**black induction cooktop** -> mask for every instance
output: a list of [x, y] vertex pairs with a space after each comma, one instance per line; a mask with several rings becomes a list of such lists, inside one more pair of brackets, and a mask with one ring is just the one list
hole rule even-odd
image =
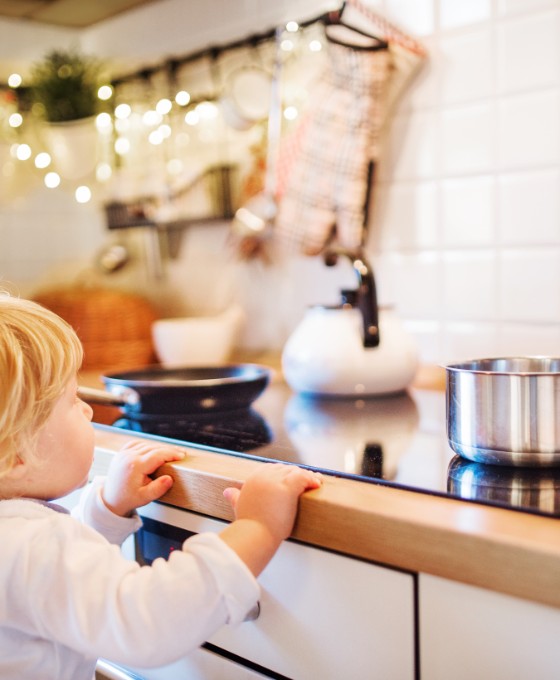
[[512, 468], [470, 462], [456, 455], [448, 444], [445, 425], [445, 394], [437, 391], [413, 390], [396, 395], [355, 399], [351, 398], [317, 397], [294, 393], [284, 383], [273, 381], [250, 409], [168, 418], [147, 417], [136, 419], [121, 417], [114, 423], [114, 427], [238, 456], [294, 463], [333, 475], [412, 490], [549, 516], [560, 516], [560, 469]]

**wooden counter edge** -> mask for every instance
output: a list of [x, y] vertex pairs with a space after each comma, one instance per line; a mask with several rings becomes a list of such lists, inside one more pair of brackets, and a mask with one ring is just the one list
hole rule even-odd
[[[508, 510], [375, 484], [329, 476], [325, 476], [322, 488], [305, 494], [301, 501], [293, 538], [306, 543], [405, 570], [430, 574], [560, 608], [560, 524], [557, 519]], [[161, 468], [175, 478], [174, 487], [160, 500], [171, 505], [226, 520], [232, 520], [231, 510], [221, 494], [225, 487], [241, 483], [262, 462], [181, 445], [188, 452], [185, 461]], [[112, 455], [131, 435], [97, 425], [95, 429], [97, 450]]]

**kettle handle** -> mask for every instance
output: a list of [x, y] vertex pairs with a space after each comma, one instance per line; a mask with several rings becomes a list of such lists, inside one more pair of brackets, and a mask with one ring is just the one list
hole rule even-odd
[[[349, 258], [358, 278], [358, 287], [355, 293], [355, 298], [352, 304], [359, 309], [362, 316], [364, 333], [363, 344], [366, 348], [378, 347], [380, 342], [379, 319], [376, 288], [373, 270], [362, 251], [354, 252], [339, 248], [331, 249], [324, 254], [324, 261], [327, 266], [333, 266], [337, 263], [339, 254]], [[348, 291], [344, 291], [348, 301]]]

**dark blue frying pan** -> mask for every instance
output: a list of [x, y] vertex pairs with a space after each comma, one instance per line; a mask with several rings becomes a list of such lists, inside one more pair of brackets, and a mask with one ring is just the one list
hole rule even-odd
[[125, 414], [132, 416], [165, 416], [181, 414], [236, 410], [248, 408], [269, 384], [271, 373], [269, 368], [255, 364], [233, 364], [221, 366], [172, 368], [152, 366], [136, 370], [101, 376], [107, 391], [84, 387], [79, 388], [78, 393], [81, 398], [89, 402], [120, 407]]

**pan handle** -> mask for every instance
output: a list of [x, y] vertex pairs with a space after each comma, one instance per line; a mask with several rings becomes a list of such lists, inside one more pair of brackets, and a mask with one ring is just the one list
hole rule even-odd
[[104, 390], [83, 386], [79, 386], [77, 392], [79, 398], [87, 402], [98, 404], [114, 406], [133, 406], [139, 403], [140, 398], [137, 392], [127, 387], [116, 387], [112, 393]]

